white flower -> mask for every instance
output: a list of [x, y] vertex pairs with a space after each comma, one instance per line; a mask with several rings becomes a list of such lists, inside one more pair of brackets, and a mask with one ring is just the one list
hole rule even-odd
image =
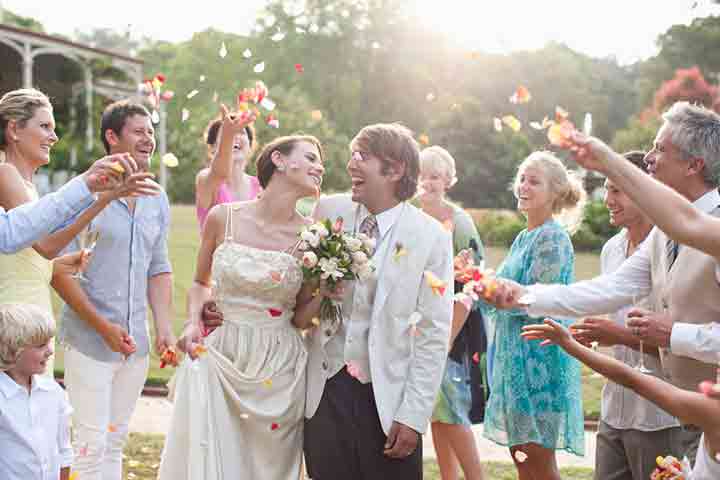
[[357, 251], [352, 254], [353, 264], [363, 265], [367, 263], [369, 259], [365, 253], [361, 251]]
[[329, 234], [329, 232], [325, 226], [321, 223], [318, 223], [311, 226], [311, 230], [312, 230], [316, 233], [319, 238], [326, 238]]
[[359, 251], [362, 247], [363, 243], [360, 239], [349, 236], [344, 236], [343, 238], [347, 247], [347, 249], [351, 252], [355, 252]]
[[313, 247], [317, 247], [318, 246], [320, 241], [320, 237], [314, 233], [308, 230], [306, 230], [301, 233], [300, 238], [311, 246]]
[[356, 273], [360, 281], [364, 281], [368, 279], [372, 275], [374, 268], [373, 270], [372, 264], [368, 262], [363, 265], [359, 267]]
[[301, 241], [298, 246], [298, 248], [300, 251], [304, 251], [308, 250], [310, 246], [309, 246], [308, 242], [304, 241]]
[[311, 268], [315, 267], [318, 263], [318, 259], [317, 255], [313, 252], [309, 251], [310, 252], [305, 252], [302, 259], [303, 266], [307, 268]]
[[336, 258], [321, 258], [318, 263], [322, 271], [321, 276], [322, 279], [327, 279], [331, 277], [338, 279], [342, 278], [344, 275], [338, 268], [338, 262]]
[[367, 238], [363, 240], [363, 244], [367, 250], [372, 251], [375, 249], [376, 244], [376, 240], [373, 238], [365, 237]]

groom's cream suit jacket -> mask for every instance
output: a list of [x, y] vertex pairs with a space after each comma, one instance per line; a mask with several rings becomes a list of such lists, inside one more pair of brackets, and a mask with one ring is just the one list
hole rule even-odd
[[[369, 321], [369, 331], [367, 341], [371, 381], [380, 420], [384, 431], [388, 433], [393, 421], [398, 421], [421, 433], [425, 432], [440, 387], [448, 352], [452, 314], [453, 280], [452, 247], [451, 234], [438, 222], [410, 204], [405, 205], [394, 226], [383, 241], [388, 249], [382, 265], [376, 265], [377, 284]], [[311, 418], [317, 410], [327, 379], [336, 373], [330, 366], [344, 364], [344, 358], [329, 358], [326, 345], [337, 331], [339, 325], [323, 322], [307, 336], [309, 354], [307, 377], [306, 417]], [[345, 232], [352, 233], [357, 227], [366, 210], [345, 194], [321, 197], [313, 215], [316, 220], [343, 218]], [[346, 285], [346, 293], [343, 305], [343, 322], [350, 321], [355, 289], [364, 288], [364, 282], [354, 281]], [[425, 279], [424, 271], [431, 271], [448, 286], [443, 294], [434, 293]], [[398, 249], [404, 249], [405, 255], [393, 255]]]

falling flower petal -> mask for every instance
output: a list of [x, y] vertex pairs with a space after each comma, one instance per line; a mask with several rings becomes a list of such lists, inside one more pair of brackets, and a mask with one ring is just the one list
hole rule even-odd
[[306, 32], [306, 30], [300, 27], [296, 27], [295, 30], [297, 34], [305, 34]]
[[160, 99], [163, 101], [167, 102], [174, 98], [174, 92], [169, 90], [168, 90], [161, 92]]
[[275, 102], [270, 99], [266, 97], [265, 96], [260, 103], [261, 106], [267, 110], [270, 111], [274, 110], [276, 106]]
[[418, 138], [418, 142], [421, 144], [426, 146], [429, 145], [430, 141], [430, 140], [427, 134], [421, 134]]
[[569, 120], [564, 120], [558, 123], [554, 123], [548, 130], [547, 137], [552, 145], [562, 148], [569, 148], [573, 144], [570, 139], [575, 129], [574, 125]]
[[528, 458], [527, 454], [522, 451], [518, 450], [516, 450], [514, 454], [515, 460], [519, 463], [524, 463], [527, 459]]
[[181, 122], [183, 122], [187, 121], [190, 115], [190, 111], [187, 109], [183, 108], [181, 112]]
[[270, 273], [270, 277], [272, 280], [272, 281], [276, 283], [280, 283], [282, 281], [283, 277], [281, 272], [277, 271], [271, 271]]
[[109, 424], [108, 427], [108, 432], [113, 433], [117, 432], [117, 426], [116, 426], [113, 424]]
[[275, 42], [279, 42], [283, 40], [285, 37], [285, 33], [281, 32], [278, 31], [278, 32], [274, 34], [271, 38], [271, 40]]
[[429, 102], [431, 102], [435, 100], [435, 98], [436, 98], [434, 93], [431, 92], [426, 95], [426, 100]]
[[251, 58], [252, 54], [251, 50], [246, 48], [243, 52], [243, 57], [247, 59]]
[[304, 68], [302, 64], [300, 63], [296, 63], [294, 66], [295, 69], [297, 73], [304, 73]]
[[279, 128], [280, 124], [278, 119], [273, 115], [271, 114], [266, 117], [266, 124], [272, 128]]
[[565, 120], [569, 117], [569, 113], [563, 108], [559, 106], [555, 106], [555, 119], [557, 122], [561, 122]]
[[255, 92], [254, 99], [255, 103], [258, 104], [264, 100], [268, 93], [268, 89], [266, 85], [261, 81], [257, 81], [254, 92]]
[[532, 122], [529, 122], [530, 127], [537, 130], [542, 130], [544, 129], [543, 125], [539, 122], [535, 121], [530, 121]]
[[219, 54], [220, 58], [224, 59], [227, 55], [228, 52], [226, 46], [224, 42], [222, 42], [221, 47], [219, 51]]
[[203, 344], [200, 344], [196, 345], [192, 352], [194, 356], [198, 357], [207, 353], [207, 349]]
[[268, 312], [272, 317], [279, 317], [281, 314], [282, 316], [282, 311], [277, 309], [271, 308], [270, 309], [269, 307]]
[[217, 103], [219, 96], [218, 92], [214, 92], [213, 95], [212, 99], [213, 103]]
[[267, 379], [263, 381], [263, 385], [266, 387], [272, 387], [272, 379]]
[[379, 49], [381, 46], [379, 42], [375, 41], [371, 45], [373, 49]]
[[279, 424], [275, 423], [272, 423], [271, 426], [271, 430], [274, 431], [278, 429], [279, 429]]
[[445, 291], [447, 287], [447, 283], [439, 279], [433, 272], [429, 271], [425, 271], [424, 274], [426, 282], [432, 290], [434, 294], [440, 296], [444, 295]]
[[475, 364], [479, 364], [480, 362], [480, 357], [479, 352], [475, 352], [472, 357], [472, 359]]
[[514, 104], [522, 104], [527, 103], [531, 100], [532, 96], [527, 88], [523, 86], [518, 86], [516, 90], [513, 94], [509, 99], [510, 102]]
[[199, 90], [195, 89], [193, 90], [187, 94], [186, 98], [189, 99], [191, 99], [199, 93]]
[[178, 357], [177, 352], [173, 346], [169, 346], [163, 351], [160, 357], [160, 368], [164, 368], [165, 366], [170, 365], [176, 367], [178, 366]]
[[152, 122], [155, 124], [159, 123], [160, 119], [160, 116], [157, 110], [153, 110], [151, 117]]
[[319, 26], [316, 24], [312, 24], [311, 26], [310, 24], [309, 31], [310, 33], [315, 34], [319, 32]]
[[253, 70], [256, 73], [262, 73], [265, 69], [265, 62], [261, 62], [257, 64], [256, 64]]
[[166, 167], [172, 168], [176, 167], [180, 164], [176, 156], [172, 153], [169, 152], [162, 156], [161, 160]]
[[249, 414], [245, 413], [241, 413], [239, 416], [240, 418], [244, 420], [249, 419]]
[[497, 132], [501, 132], [503, 128], [502, 126], [502, 122], [499, 118], [495, 117], [493, 119], [493, 124], [494, 128]]
[[503, 117], [502, 118], [502, 122], [507, 126], [513, 130], [514, 132], [518, 132], [521, 129], [522, 125], [520, 121], [515, 117], [512, 115], [507, 115]]
[[583, 134], [586, 136], [590, 136], [592, 133], [592, 117], [591, 113], [587, 112], [585, 115], [583, 125]]
[[321, 325], [320, 324], [320, 321], [318, 317], [313, 317], [311, 321], [312, 325], [317, 326]]
[[206, 80], [206, 76], [204, 75], [200, 75], [199, 80], [201, 83], [205, 81]]

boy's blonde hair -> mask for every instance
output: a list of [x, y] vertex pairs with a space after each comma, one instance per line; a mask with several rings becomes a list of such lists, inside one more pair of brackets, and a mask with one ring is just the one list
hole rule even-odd
[[19, 356], [25, 348], [43, 345], [52, 339], [55, 335], [55, 324], [48, 312], [34, 305], [15, 303], [0, 304], [0, 371], [6, 371], [14, 367]]

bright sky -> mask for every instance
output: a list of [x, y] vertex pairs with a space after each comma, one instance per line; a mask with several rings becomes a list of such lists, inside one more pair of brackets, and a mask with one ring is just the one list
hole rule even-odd
[[[510, 50], [539, 48], [550, 40], [562, 42], [575, 49], [594, 56], [615, 55], [623, 64], [656, 54], [655, 38], [675, 23], [688, 23], [694, 18], [720, 13], [720, 8], [707, 0], [421, 0], [414, 0], [416, 12], [434, 27], [453, 35], [465, 48], [505, 53]], [[75, 29], [88, 30], [94, 27], [110, 27], [123, 32], [130, 27], [133, 34], [144, 34], [157, 39], [176, 41], [189, 39], [193, 33], [212, 27], [219, 30], [236, 33], [248, 33], [256, 14], [266, 1], [262, 0], [229, 1], [225, 0], [178, 1], [126, 0], [113, 1], [69, 0], [51, 2], [46, 0], [0, 0], [0, 5], [19, 14], [39, 19], [48, 31], [69, 34]]]

